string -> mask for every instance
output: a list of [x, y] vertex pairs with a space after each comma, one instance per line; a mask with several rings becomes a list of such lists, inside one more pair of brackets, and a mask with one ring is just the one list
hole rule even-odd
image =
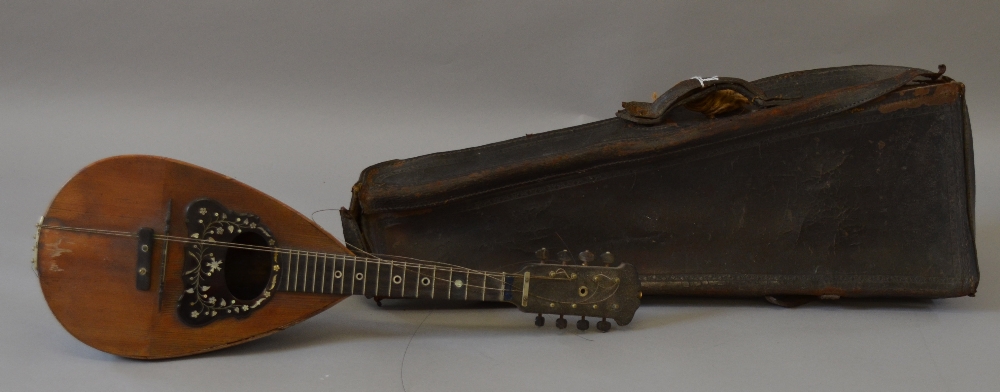
[[[487, 288], [485, 279], [489, 278], [494, 282], [505, 283], [502, 279], [498, 279], [490, 273], [470, 269], [452, 264], [442, 262], [427, 260], [395, 255], [375, 254], [367, 251], [349, 243], [345, 244], [356, 252], [368, 255], [372, 258], [378, 260], [382, 260], [381, 256], [390, 257], [394, 259], [398, 258], [407, 259], [418, 262], [418, 277], [425, 276], [429, 274], [420, 272], [419, 267], [429, 264], [436, 266], [444, 266], [450, 268], [457, 267], [461, 268], [468, 273], [473, 273], [477, 275], [482, 274], [484, 277], [484, 286], [472, 286], [486, 290], [495, 291], [506, 291], [506, 288]], [[436, 281], [440, 281], [452, 284], [448, 279], [437, 278], [432, 271], [432, 278]], [[520, 292], [520, 290], [510, 290], [513, 292]], [[502, 273], [501, 276], [507, 276], [507, 273]], [[510, 276], [518, 276], [515, 274], [510, 274]]]
[[[346, 263], [348, 259], [353, 257], [355, 263], [359, 261], [404, 268], [415, 268], [425, 266], [421, 264], [402, 261], [385, 260], [377, 257], [371, 258], [361, 258], [344, 254], [340, 254], [321, 252], [312, 252], [289, 248], [272, 247], [256, 245], [221, 242], [168, 235], [156, 234], [154, 239], [166, 242], [215, 246], [227, 248], [269, 252], [289, 255], [289, 264], [291, 255], [295, 253], [299, 254], [303, 253], [307, 255], [312, 254], [317, 257], [332, 257], [334, 261], [341, 260]], [[49, 225], [39, 224], [39, 228], [115, 236], [137, 238], [138, 234], [131, 232]], [[516, 274], [499, 274], [477, 270], [453, 264], [438, 262], [428, 262], [440, 266], [445, 266], [460, 273], [480, 275], [498, 282], [503, 282], [497, 276], [520, 276]], [[505, 289], [471, 286], [487, 290], [500, 291]], [[434, 279], [444, 281], [448, 280], [435, 277]]]
[[310, 214], [310, 219], [314, 222], [315, 222], [315, 218], [314, 218], [316, 213], [327, 211], [331, 211], [338, 210], [339, 212], [339, 209], [335, 208], [329, 208], [327, 209], [323, 209], [312, 212], [311, 216]]
[[[351, 244], [347, 244], [347, 246], [353, 248], [358, 252], [366, 254], [376, 259], [382, 259], [378, 256], [394, 259], [405, 259], [420, 263], [419, 265], [425, 265], [429, 264], [433, 265], [446, 266], [450, 268], [456, 265], [437, 261], [435, 261], [403, 256], [383, 254], [374, 254], [363, 250]], [[486, 273], [481, 271], [465, 268], [467, 267], [462, 267], [477, 274]], [[519, 276], [521, 275], [510, 273], [501, 273], [502, 276]], [[513, 263], [508, 265], [526, 264], [531, 262], [522, 261], [522, 262]], [[487, 276], [497, 282], [503, 281], [493, 276]], [[496, 273], [489, 273], [492, 274]]]
[[[357, 251], [371, 256], [371, 258], [358, 258], [354, 256], [335, 254], [329, 254], [321, 252], [304, 252], [307, 258], [305, 263], [309, 263], [308, 257], [313, 254], [317, 261], [320, 256], [334, 256], [334, 261], [339, 260], [335, 257], [341, 257], [340, 260], [346, 263], [349, 258], [355, 258], [353, 262], [376, 263], [382, 265], [389, 265], [394, 267], [411, 268], [416, 265], [418, 269], [417, 273], [418, 281], [420, 277], [429, 277], [437, 281], [443, 282], [451, 284], [450, 280], [436, 276], [436, 271], [427, 272], [427, 266], [423, 264], [437, 264], [447, 266], [451, 269], [452, 264], [399, 256], [390, 256], [396, 258], [404, 258], [422, 262], [417, 264], [382, 259], [377, 255], [363, 250], [352, 245], [347, 246], [357, 249]], [[496, 273], [494, 273], [461, 267], [460, 273], [466, 273], [476, 275], [481, 275], [486, 279], [490, 279], [494, 282], [501, 283], [507, 283], [502, 279], [498, 279]], [[487, 287], [484, 279], [484, 286], [477, 286], [466, 282], [467, 285], [486, 291], [509, 291], [513, 293], [519, 293], [523, 291], [517, 289], [497, 288]], [[520, 277], [523, 275], [515, 274], [500, 273], [502, 277]], [[289, 266], [292, 261], [289, 257]], [[420, 268], [424, 269], [422, 272]]]

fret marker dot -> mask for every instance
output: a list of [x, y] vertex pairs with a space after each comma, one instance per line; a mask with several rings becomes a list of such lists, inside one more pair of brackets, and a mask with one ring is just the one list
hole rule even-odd
[[355, 276], [356, 280], [362, 280], [364, 277], [365, 276], [361, 273], [357, 273]]
[[455, 279], [454, 284], [456, 288], [460, 288], [464, 285], [463, 284], [462, 280], [456, 280]]
[[395, 284], [400, 284], [402, 281], [402, 277], [401, 279], [400, 275], [395, 275], [394, 277], [393, 275], [392, 282]]
[[421, 284], [425, 286], [429, 285], [431, 283], [431, 279], [427, 277], [423, 277], [421, 280]]
[[342, 271], [335, 271], [334, 273], [334, 277], [337, 278], [341, 278], [343, 275]]

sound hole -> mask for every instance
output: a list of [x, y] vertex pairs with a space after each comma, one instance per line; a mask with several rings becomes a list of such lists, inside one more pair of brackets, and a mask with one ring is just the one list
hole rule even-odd
[[[231, 294], [239, 300], [251, 300], [260, 295], [266, 287], [270, 276], [273, 254], [270, 252], [251, 249], [228, 248], [224, 269], [226, 284]], [[234, 244], [258, 246], [268, 246], [266, 241], [261, 235], [251, 232], [245, 232], [232, 239]]]

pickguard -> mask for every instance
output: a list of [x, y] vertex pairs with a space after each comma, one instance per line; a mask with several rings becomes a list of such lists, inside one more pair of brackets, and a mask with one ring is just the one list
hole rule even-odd
[[276, 244], [272, 234], [265, 226], [260, 224], [259, 217], [251, 214], [232, 212], [212, 199], [203, 199], [192, 202], [188, 207], [185, 214], [188, 240], [185, 250], [185, 259], [182, 278], [185, 289], [178, 301], [177, 314], [182, 321], [191, 326], [203, 326], [225, 317], [245, 318], [270, 299], [277, 284], [279, 268], [278, 252], [272, 252], [270, 273], [264, 290], [256, 298], [240, 299], [233, 295], [227, 286], [225, 274], [228, 267], [232, 264], [227, 258], [228, 249], [237, 244], [232, 244], [233, 239], [245, 232], [252, 232], [263, 237], [272, 249]]

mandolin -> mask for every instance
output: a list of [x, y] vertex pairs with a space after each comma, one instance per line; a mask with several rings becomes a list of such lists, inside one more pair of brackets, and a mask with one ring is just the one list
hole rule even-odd
[[351, 295], [378, 297], [512, 302], [521, 311], [537, 314], [535, 324], [542, 327], [545, 314], [559, 315], [555, 326], [565, 329], [568, 315], [581, 317], [576, 326], [582, 330], [589, 328], [587, 317], [598, 319], [597, 330], [609, 331], [611, 319], [621, 326], [629, 323], [640, 303], [639, 278], [634, 266], [616, 261], [610, 253], [580, 252], [581, 263], [572, 263], [568, 251], [559, 252], [558, 262], [547, 262], [547, 250], [538, 250], [539, 262], [526, 265], [517, 272], [480, 271], [449, 264], [356, 255], [312, 221], [282, 203], [232, 178], [183, 162], [152, 156], [119, 156], [98, 161], [83, 169], [61, 189], [38, 224], [34, 265], [47, 303], [54, 315], [70, 334], [96, 349], [124, 357], [147, 359], [179, 357], [220, 349], [263, 337], [305, 320]]

